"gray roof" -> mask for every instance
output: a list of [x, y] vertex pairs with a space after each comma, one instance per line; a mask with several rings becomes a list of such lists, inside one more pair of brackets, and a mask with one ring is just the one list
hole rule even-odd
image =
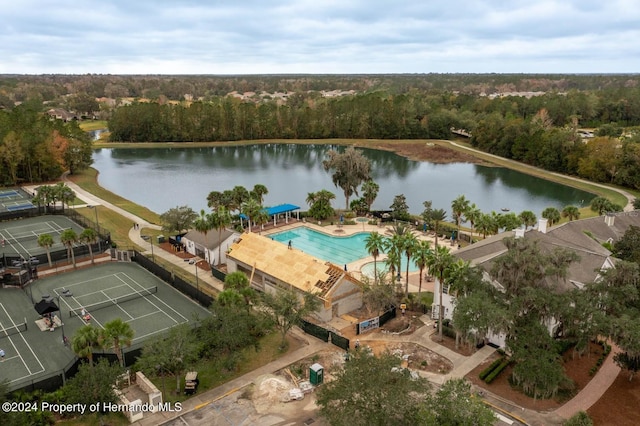
[[194, 230], [190, 230], [182, 237], [202, 246], [206, 246], [207, 249], [212, 250], [216, 248], [223, 242], [233, 235], [236, 232], [226, 229], [224, 229], [219, 237], [219, 232], [216, 230], [212, 230], [207, 233], [205, 238], [205, 234], [201, 232]]
[[[575, 283], [586, 284], [597, 279], [599, 271], [608, 263], [615, 263], [615, 259], [611, 258], [611, 252], [601, 245], [605, 242], [617, 240], [623, 236], [626, 231], [631, 225], [640, 226], [640, 211], [632, 211], [613, 214], [609, 214], [607, 222], [607, 216], [603, 216], [568, 222], [551, 228], [545, 233], [532, 229], [524, 233], [524, 238], [535, 240], [543, 251], [551, 251], [557, 248], [565, 248], [575, 252], [581, 259], [570, 265], [567, 272], [567, 283], [557, 290], [561, 291], [576, 287]], [[507, 249], [502, 240], [506, 237], [514, 236], [514, 232], [510, 231], [490, 237], [484, 240], [466, 247], [454, 254], [459, 257], [490, 272], [494, 259], [505, 253]]]

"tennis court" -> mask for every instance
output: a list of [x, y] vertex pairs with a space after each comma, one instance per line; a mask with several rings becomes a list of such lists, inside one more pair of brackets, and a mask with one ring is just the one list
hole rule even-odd
[[79, 235], [84, 229], [64, 215], [45, 215], [36, 217], [0, 222], [0, 252], [9, 255], [18, 254], [22, 256], [35, 256], [47, 252], [44, 248], [39, 246], [37, 241], [39, 236], [43, 234], [48, 234], [53, 237], [54, 243], [50, 250], [55, 251], [64, 249], [63, 245], [60, 241], [59, 235], [64, 231], [68, 229], [73, 229]]
[[[6, 352], [5, 360], [0, 366], [0, 381], [6, 379], [13, 390], [57, 374], [72, 363], [76, 356], [63, 341], [63, 334], [70, 341], [77, 329], [88, 323], [101, 330], [107, 322], [119, 318], [128, 323], [135, 332], [131, 347], [122, 349], [127, 352], [141, 348], [147, 339], [161, 336], [175, 325], [193, 322], [210, 314], [208, 310], [202, 307], [135, 263], [114, 262], [94, 267], [36, 280], [26, 290], [14, 289], [0, 289], [0, 328], [7, 329], [0, 338], [0, 348]], [[61, 321], [52, 331], [47, 327], [41, 327], [42, 320], [32, 302], [38, 302], [44, 299], [51, 300], [60, 310], [52, 313]], [[87, 320], [82, 317], [82, 307], [91, 317]], [[27, 331], [21, 324], [26, 322]], [[112, 349], [105, 349], [108, 354]]]
[[34, 208], [35, 207], [30, 200], [30, 196], [23, 190], [18, 188], [13, 189], [9, 188], [0, 189], [0, 211], [7, 211], [11, 212], [16, 211]]
[[27, 307], [31, 310], [33, 309], [23, 291], [18, 289], [3, 289], [0, 293], [3, 297], [0, 303], [0, 348], [4, 350], [6, 354], [0, 368], [0, 381], [7, 379], [10, 387], [16, 383], [32, 380], [46, 371], [45, 367], [38, 357], [37, 352], [29, 341], [28, 334], [28, 323], [27, 316], [31, 316], [31, 312], [25, 312], [24, 316], [15, 308], [18, 306]]

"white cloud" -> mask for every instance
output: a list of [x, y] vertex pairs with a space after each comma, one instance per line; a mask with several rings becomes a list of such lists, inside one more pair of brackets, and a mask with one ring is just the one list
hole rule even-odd
[[517, 0], [454, 0], [446, 2], [423, 2], [411, 0], [189, 0], [105, 0], [101, 2], [23, 0], [3, 6], [0, 23], [0, 73], [209, 73], [213, 74], [266, 73], [402, 73], [425, 72], [640, 72], [640, 50], [637, 46], [640, 3], [634, 0], [595, 1], [591, 0], [540, 0], [536, 2]]

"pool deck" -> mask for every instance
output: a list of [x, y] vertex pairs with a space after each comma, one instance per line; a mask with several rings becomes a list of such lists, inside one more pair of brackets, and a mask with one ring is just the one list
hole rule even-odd
[[[390, 223], [380, 226], [358, 221], [355, 225], [319, 225], [309, 221], [297, 220], [285, 225], [280, 225], [274, 229], [269, 229], [262, 232], [263, 235], [268, 235], [298, 228], [304, 226], [335, 237], [342, 236], [347, 236], [364, 232], [377, 232], [385, 236], [387, 230], [391, 230], [393, 223]], [[356, 278], [360, 279], [362, 275], [360, 271], [363, 265], [374, 261], [373, 256], [368, 256], [347, 264], [347, 270], [353, 274]], [[409, 292], [418, 292], [420, 281], [420, 272], [409, 272]], [[413, 234], [420, 240], [430, 241], [432, 245], [435, 245], [435, 236], [430, 233], [426, 233], [412, 229]], [[438, 242], [439, 246], [445, 245], [453, 252], [457, 251], [457, 245], [451, 245], [451, 241], [439, 238]], [[422, 285], [422, 291], [433, 291], [434, 281], [427, 281], [423, 276]], [[383, 254], [376, 260], [383, 263], [387, 256]], [[405, 274], [402, 270], [402, 281], [403, 285], [405, 281]]]

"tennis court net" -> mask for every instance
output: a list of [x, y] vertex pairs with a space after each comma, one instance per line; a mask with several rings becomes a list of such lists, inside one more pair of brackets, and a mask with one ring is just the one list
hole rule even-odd
[[133, 293], [122, 296], [93, 304], [85, 305], [82, 307], [70, 310], [69, 313], [69, 317], [79, 316], [80, 318], [82, 315], [82, 311], [84, 310], [89, 313], [112, 306], [136, 299], [144, 297], [157, 293], [157, 286], [155, 286], [150, 288], [137, 291]]
[[18, 324], [14, 326], [5, 328], [4, 329], [0, 329], [0, 338], [7, 337], [27, 330], [27, 324], [26, 322], [24, 323]]

